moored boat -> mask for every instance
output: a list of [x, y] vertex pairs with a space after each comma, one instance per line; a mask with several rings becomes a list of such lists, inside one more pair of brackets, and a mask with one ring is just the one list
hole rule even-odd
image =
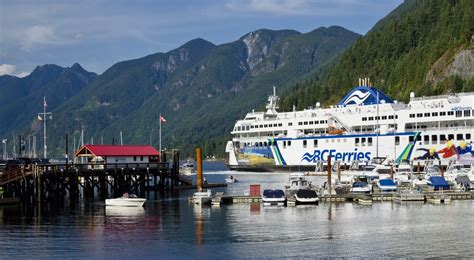
[[319, 200], [317, 193], [313, 190], [305, 189], [299, 189], [295, 194], [295, 199], [297, 204], [313, 204], [318, 202]]
[[262, 196], [262, 200], [265, 206], [266, 205], [278, 205], [282, 206], [286, 202], [286, 198], [283, 190], [278, 189], [274, 190], [270, 189], [265, 189], [263, 192]]
[[210, 189], [206, 190], [208, 191], [195, 192], [192, 198], [193, 203], [201, 205], [210, 204], [212, 200], [212, 193]]
[[140, 198], [133, 194], [124, 193], [122, 197], [110, 199], [106, 199], [105, 201], [105, 205], [108, 206], [113, 206], [132, 207], [141, 207], [145, 204], [146, 200], [145, 198]]

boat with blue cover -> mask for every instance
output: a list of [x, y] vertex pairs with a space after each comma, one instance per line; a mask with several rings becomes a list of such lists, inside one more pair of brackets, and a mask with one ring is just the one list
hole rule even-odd
[[284, 204], [286, 201], [286, 199], [284, 191], [279, 189], [274, 189], [276, 190], [270, 189], [265, 189], [263, 192], [262, 196], [262, 200], [265, 206], [266, 205], [284, 205]]
[[435, 191], [440, 190], [448, 190], [450, 189], [450, 185], [449, 184], [445, 179], [444, 177], [440, 176], [430, 176], [427, 183], [430, 186], [434, 187], [434, 189]]
[[397, 191], [397, 186], [393, 180], [391, 179], [380, 179], [377, 183], [377, 185], [381, 192], [393, 192]]

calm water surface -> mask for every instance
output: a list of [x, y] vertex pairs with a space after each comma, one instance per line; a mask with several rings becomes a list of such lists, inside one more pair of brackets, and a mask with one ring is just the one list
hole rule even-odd
[[[199, 207], [188, 204], [187, 198], [193, 191], [180, 191], [179, 194], [163, 194], [156, 197], [152, 194], [144, 208], [105, 208], [103, 201], [82, 203], [74, 209], [69, 206], [42, 205], [41, 209], [24, 206], [0, 207], [0, 250], [2, 258], [24, 257], [67, 257], [124, 258], [138, 257], [187, 258], [299, 257], [473, 257], [472, 249], [474, 238], [474, 201], [455, 201], [445, 205], [419, 204], [375, 203], [371, 206], [346, 203], [333, 204], [323, 203], [317, 206], [294, 207], [290, 208], [243, 204], [225, 205], [219, 208]], [[230, 194], [242, 194], [249, 189], [250, 184], [261, 184], [262, 188], [282, 188], [287, 179], [288, 173], [233, 173], [239, 181], [225, 188], [215, 189]], [[222, 181], [231, 173], [226, 171], [208, 172], [207, 177], [209, 182]], [[323, 182], [321, 177], [312, 177], [315, 183]]]

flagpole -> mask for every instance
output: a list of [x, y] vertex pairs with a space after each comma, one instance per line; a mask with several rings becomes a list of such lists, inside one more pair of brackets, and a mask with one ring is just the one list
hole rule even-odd
[[[160, 112], [159, 119], [159, 148], [160, 156], [161, 158], [161, 152], [162, 152], [161, 148], [162, 150], [161, 143], [161, 120], [162, 116]], [[161, 162], [161, 159], [160, 160]]]
[[46, 99], [44, 95], [44, 103], [43, 105], [44, 109], [43, 113], [44, 119], [43, 117], [44, 125], [44, 157], [46, 160], [47, 156], [47, 142], [46, 137], [47, 139], [46, 134]]

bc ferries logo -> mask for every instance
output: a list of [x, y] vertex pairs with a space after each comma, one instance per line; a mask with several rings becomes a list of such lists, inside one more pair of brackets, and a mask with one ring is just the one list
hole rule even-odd
[[342, 103], [345, 105], [346, 105], [352, 102], [357, 105], [359, 105], [363, 103], [370, 95], [370, 92], [365, 92], [365, 93], [359, 90], [355, 91]]
[[328, 156], [332, 158], [337, 161], [367, 161], [371, 160], [371, 152], [359, 152], [356, 147], [355, 150], [351, 152], [338, 152], [334, 149], [315, 150], [313, 154], [307, 153], [304, 154], [301, 161], [313, 162], [322, 161], [326, 161]]

